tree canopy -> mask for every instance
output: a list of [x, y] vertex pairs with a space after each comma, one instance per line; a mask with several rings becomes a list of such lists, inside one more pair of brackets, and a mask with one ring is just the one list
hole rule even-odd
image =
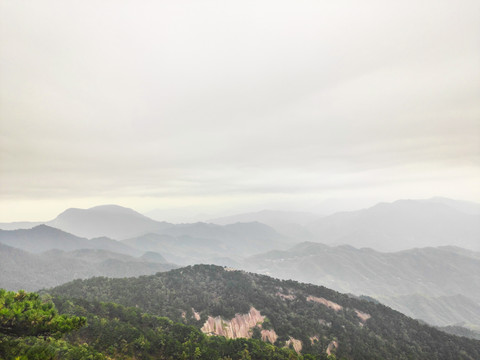
[[38, 294], [34, 293], [28, 293], [22, 290], [18, 292], [12, 292], [0, 289], [0, 335], [17, 337], [32, 336], [37, 336], [59, 338], [64, 334], [73, 330], [78, 329], [86, 324], [86, 319], [83, 317], [60, 315], [52, 302], [42, 302]]
[[86, 325], [86, 317], [59, 315], [52, 301], [43, 301], [37, 293], [28, 293], [22, 290], [17, 292], [7, 291], [0, 288], [0, 359], [29, 359], [42, 360], [65, 359], [86, 359], [99, 360], [104, 359], [103, 355], [99, 354], [87, 345], [72, 345], [60, 339], [63, 335]]

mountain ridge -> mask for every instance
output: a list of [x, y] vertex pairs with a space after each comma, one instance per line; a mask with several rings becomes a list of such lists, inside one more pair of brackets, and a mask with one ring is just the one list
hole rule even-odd
[[382, 305], [347, 296], [321, 286], [279, 280], [257, 274], [227, 269], [211, 265], [195, 265], [140, 278], [122, 279], [97, 278], [86, 280], [79, 280], [48, 290], [51, 295], [85, 299], [89, 301], [113, 301], [126, 306], [135, 306], [149, 313], [167, 317], [202, 329], [209, 321], [218, 321], [226, 326], [238, 316], [256, 311], [264, 317], [257, 331], [252, 329], [252, 335], [268, 329], [276, 334], [274, 342], [277, 346], [301, 345], [301, 353], [325, 354], [328, 349], [339, 358], [397, 359], [401, 358], [422, 359], [440, 359], [444, 358], [471, 359], [480, 356], [480, 342], [452, 336], [420, 323]]
[[8, 246], [0, 243], [0, 287], [10, 290], [22, 290], [35, 291], [44, 288], [59, 285], [80, 278], [89, 278], [95, 276], [102, 276], [119, 277], [144, 275], [169, 270], [176, 267], [172, 264], [149, 260], [116, 253], [101, 249], [79, 249], [72, 251], [66, 251], [54, 249], [41, 253], [33, 254], [20, 249]]

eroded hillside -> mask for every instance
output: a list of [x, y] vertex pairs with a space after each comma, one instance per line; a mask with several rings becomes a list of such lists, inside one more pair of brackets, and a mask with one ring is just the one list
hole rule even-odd
[[480, 357], [480, 342], [449, 335], [422, 324], [384, 306], [350, 297], [322, 287], [289, 281], [282, 281], [265, 276], [237, 271], [229, 271], [217, 266], [200, 265], [138, 278], [124, 279], [97, 278], [69, 283], [51, 290], [53, 294], [89, 300], [112, 301], [125, 305], [137, 307], [152, 314], [166, 316], [174, 320], [193, 325], [207, 333], [221, 334], [230, 337], [251, 337], [270, 341], [274, 339], [275, 345], [291, 347], [305, 354], [325, 355], [329, 353], [345, 358], [392, 359], [406, 358], [417, 359], [438, 359], [448, 353], [452, 359], [475, 359]]

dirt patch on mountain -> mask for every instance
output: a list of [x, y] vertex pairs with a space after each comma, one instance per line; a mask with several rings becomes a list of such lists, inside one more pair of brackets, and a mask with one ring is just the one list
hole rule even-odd
[[362, 312], [356, 309], [355, 308], [356, 315], [361, 321], [363, 325], [367, 320], [371, 318], [371, 315], [367, 313]]
[[324, 305], [334, 310], [335, 311], [339, 311], [343, 309], [344, 308], [340, 305], [334, 302], [327, 300], [323, 298], [311, 296], [309, 296], [305, 299], [308, 301], [319, 303]]

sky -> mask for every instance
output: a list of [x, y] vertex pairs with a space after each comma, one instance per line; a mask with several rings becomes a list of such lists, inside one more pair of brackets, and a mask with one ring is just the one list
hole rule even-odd
[[41, 1], [1, 0], [0, 5], [0, 222], [51, 219], [66, 208], [116, 203], [145, 213], [158, 208], [169, 222], [183, 214], [191, 219], [267, 208], [323, 212], [327, 209], [363, 207], [381, 201], [439, 196], [480, 202], [480, 2], [475, 0], [357, 1], [349, 0], [243, 1], [222, 1], [45, 0]]

